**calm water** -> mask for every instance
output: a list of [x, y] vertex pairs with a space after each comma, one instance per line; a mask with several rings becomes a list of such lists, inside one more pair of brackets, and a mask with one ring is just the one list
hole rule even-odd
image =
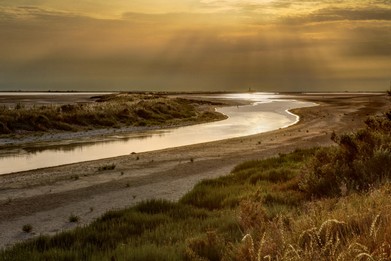
[[106, 140], [92, 143], [72, 144], [71, 140], [69, 145], [35, 148], [25, 148], [14, 151], [0, 158], [0, 174], [8, 173], [86, 161], [112, 157], [123, 155], [127, 155], [133, 152], [143, 152], [194, 144], [250, 135], [269, 131], [290, 126], [298, 121], [299, 117], [286, 111], [295, 108], [314, 106], [314, 103], [289, 100], [280, 100], [278, 95], [258, 93], [252, 93], [250, 94], [230, 94], [206, 96], [227, 99], [241, 99], [254, 102], [252, 105], [227, 107], [216, 109], [220, 112], [225, 114], [229, 117], [227, 120], [172, 129], [164, 130], [147, 131], [140, 133], [108, 137]]

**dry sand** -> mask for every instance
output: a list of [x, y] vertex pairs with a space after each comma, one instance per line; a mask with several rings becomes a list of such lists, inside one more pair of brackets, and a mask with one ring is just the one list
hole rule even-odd
[[[192, 188], [200, 180], [229, 174], [233, 167], [242, 162], [255, 159], [261, 159], [292, 151], [298, 148], [306, 148], [316, 146], [328, 146], [333, 144], [330, 140], [330, 136], [333, 131], [338, 133], [352, 131], [363, 126], [363, 121], [369, 115], [378, 114], [390, 108], [390, 100], [386, 95], [354, 94], [337, 95], [328, 94], [300, 95], [295, 98], [318, 103], [321, 106], [292, 110], [301, 117], [300, 123], [288, 128], [251, 136], [144, 153], [50, 168], [0, 176], [0, 247], [5, 247], [40, 234], [52, 234], [89, 223], [107, 211], [131, 206], [140, 201], [155, 198], [162, 198], [170, 200], [177, 200]], [[115, 170], [97, 172], [97, 167], [112, 163], [116, 165]], [[71, 214], [79, 216], [81, 221], [77, 224], [69, 223], [68, 219]], [[21, 232], [24, 224], [32, 224], [33, 234]]]

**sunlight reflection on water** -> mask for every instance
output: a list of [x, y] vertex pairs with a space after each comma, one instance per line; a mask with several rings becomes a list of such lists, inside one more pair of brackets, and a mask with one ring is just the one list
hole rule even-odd
[[256, 134], [290, 126], [298, 121], [298, 116], [286, 111], [295, 108], [314, 106], [314, 103], [291, 100], [280, 100], [278, 95], [273, 94], [255, 93], [247, 93], [243, 94], [233, 94], [213, 95], [203, 96], [208, 98], [215, 97], [221, 99], [238, 99], [255, 102], [251, 105], [226, 107], [216, 109], [229, 117], [227, 120], [196, 125], [164, 130], [144, 131], [146, 132], [111, 136], [108, 140], [90, 143], [73, 144], [49, 147], [35, 148], [25, 148], [8, 155], [0, 157], [0, 174], [15, 172], [34, 169], [86, 161], [106, 158], [127, 155], [133, 152], [137, 153], [219, 140]]

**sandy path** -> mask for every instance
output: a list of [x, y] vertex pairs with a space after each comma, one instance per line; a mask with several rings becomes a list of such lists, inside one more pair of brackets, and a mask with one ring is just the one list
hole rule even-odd
[[[363, 126], [363, 121], [367, 116], [390, 109], [389, 98], [385, 96], [367, 95], [319, 96], [301, 96], [297, 98], [320, 103], [318, 107], [300, 109], [293, 111], [301, 116], [301, 122], [288, 128], [262, 134], [208, 143], [125, 156], [20, 173], [10, 175], [0, 176], [0, 248], [39, 234], [52, 234], [76, 226], [68, 222], [68, 218], [72, 213], [80, 217], [79, 225], [87, 224], [109, 210], [130, 206], [142, 200], [154, 198], [163, 198], [171, 200], [177, 200], [194, 186], [200, 180], [228, 174], [235, 165], [247, 160], [264, 158], [292, 151], [297, 148], [331, 145], [330, 136], [332, 132], [350, 131]], [[113, 171], [97, 171], [98, 166], [112, 163], [117, 166]], [[34, 234], [27, 234], [21, 231], [23, 224], [32, 224]]]

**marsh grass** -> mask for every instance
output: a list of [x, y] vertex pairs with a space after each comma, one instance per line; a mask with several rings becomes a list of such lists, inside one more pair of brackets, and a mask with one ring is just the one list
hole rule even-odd
[[[263, 160], [246, 162], [236, 167], [229, 175], [212, 180], [203, 181], [176, 203], [163, 200], [151, 200], [142, 202], [131, 208], [119, 211], [110, 211], [90, 225], [50, 237], [42, 237], [22, 243], [0, 252], [0, 260], [58, 260], [235, 260], [239, 261], [282, 260], [347, 260], [391, 260], [391, 187], [388, 174], [389, 135], [387, 117], [369, 120], [365, 131], [352, 134], [348, 137], [332, 135], [338, 146], [324, 149], [297, 150], [289, 154]], [[357, 166], [361, 166], [361, 172], [352, 172]], [[345, 185], [343, 196], [339, 185]]]
[[171, 98], [161, 95], [133, 94], [118, 94], [99, 97], [96, 102], [81, 104], [53, 105], [31, 106], [16, 105], [14, 108], [0, 107], [0, 134], [6, 134], [36, 132], [44, 132], [53, 130], [60, 131], [75, 131], [102, 128], [116, 128], [128, 126], [168, 126], [183, 123], [193, 123], [211, 121], [225, 118], [224, 116], [215, 112], [206, 111], [200, 108], [205, 104], [214, 105], [214, 103], [176, 98]]

